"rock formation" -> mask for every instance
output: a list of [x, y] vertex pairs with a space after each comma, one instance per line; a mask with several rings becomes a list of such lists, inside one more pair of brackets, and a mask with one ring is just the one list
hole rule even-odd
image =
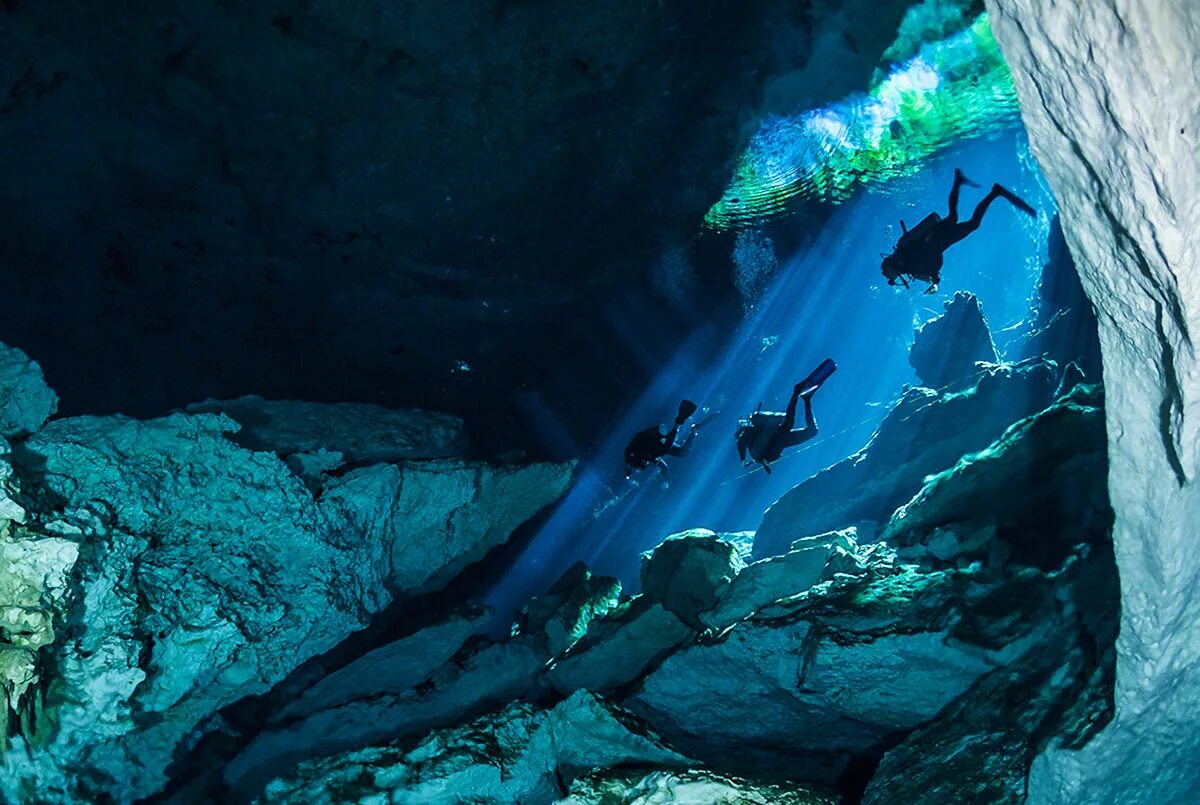
[[857, 453], [816, 474], [787, 493], [766, 512], [757, 533], [754, 548], [756, 557], [779, 553], [800, 537], [857, 525], [860, 539], [869, 542], [876, 528], [886, 521], [894, 510], [919, 490], [926, 476], [952, 466], [962, 455], [984, 448], [1016, 420], [1042, 409], [1051, 399], [1059, 380], [1057, 366], [1039, 358], [1021, 364], [984, 366], [975, 382], [965, 389], [932, 389], [921, 387], [908, 389], [885, 417], [867, 444]]
[[[1112, 519], [1105, 495], [1101, 395], [1093, 386], [1080, 386], [1048, 408], [1011, 426], [993, 444], [931, 476], [891, 520], [877, 544], [859, 545], [853, 529], [797, 540], [788, 552], [745, 565], [734, 544], [702, 529], [672, 536], [643, 558], [644, 593], [610, 609], [614, 588], [576, 567], [531, 605], [513, 639], [497, 643], [468, 639], [449, 661], [453, 621], [366, 656], [304, 695], [226, 769], [227, 779], [242, 796], [265, 790], [270, 801], [297, 801], [351, 791], [452, 803], [479, 791], [482, 801], [539, 803], [607, 795], [617, 802], [641, 802], [666, 787], [736, 798], [739, 789], [779, 791], [777, 801], [820, 802], [828, 789], [864, 792], [874, 802], [973, 797], [1020, 800], [1032, 756], [1045, 747], [1081, 745], [1111, 716], [1112, 647], [1116, 617], [1115, 572], [1108, 537]], [[683, 759], [661, 765], [645, 760], [619, 772], [564, 763], [555, 774], [560, 788], [536, 790], [525, 768], [527, 726], [515, 731], [516, 748], [475, 749], [481, 732], [511, 735], [497, 725], [536, 710], [497, 710], [506, 695], [545, 707], [598, 694]], [[572, 639], [549, 641], [541, 626], [556, 605]], [[1058, 490], [1060, 481], [1074, 505], [1069, 522], [1042, 491]], [[507, 788], [494, 781], [496, 761], [514, 770]], [[729, 776], [796, 781], [778, 789]], [[580, 613], [592, 613], [582, 638], [573, 637]], [[467, 726], [453, 726], [492, 707], [495, 713]], [[421, 739], [430, 726], [449, 729]]]
[[[240, 425], [220, 414], [177, 414], [148, 422], [117, 416], [58, 419], [17, 443], [3, 464], [5, 490], [0, 548], [7, 561], [0, 583], [6, 615], [0, 656], [13, 736], [0, 773], [0, 788], [12, 802], [37, 796], [60, 802], [108, 798], [123, 802], [153, 794], [164, 784], [167, 767], [189, 733], [228, 704], [268, 691], [306, 660], [331, 649], [390, 604], [443, 585], [564, 491], [571, 467], [558, 465], [494, 466], [455, 459], [374, 464], [326, 480], [318, 498], [275, 452], [251, 450], [235, 442]], [[29, 400], [53, 400], [34, 364], [25, 364], [3, 410], [27, 430], [38, 428], [48, 409], [30, 418]], [[388, 421], [408, 423], [387, 445], [445, 442], [437, 420], [426, 438], [414, 433], [423, 414], [375, 415], [365, 435], [382, 434]], [[279, 422], [277, 434], [304, 434], [312, 421], [301, 414], [296, 423]], [[345, 449], [352, 435], [343, 431], [341, 441], [325, 432], [323, 446]], [[331, 420], [336, 428], [363, 417], [357, 408]]]
[[972, 294], [960, 291], [944, 303], [944, 312], [918, 328], [910, 353], [909, 361], [924, 386], [938, 389], [973, 375], [977, 372], [976, 363], [996, 363], [998, 356], [978, 299]]
[[499, 712], [457, 728], [437, 731], [415, 743], [377, 747], [304, 763], [286, 777], [272, 782], [259, 801], [266, 803], [339, 803], [365, 801], [385, 791], [404, 801], [517, 803], [552, 802], [559, 800], [578, 775], [616, 768], [633, 767], [685, 768], [692, 762], [666, 747], [636, 719], [586, 692], [579, 692], [547, 711], [524, 704], [513, 704]]
[[1200, 183], [1195, 144], [1200, 128], [1200, 72], [1195, 69], [1196, 42], [1200, 40], [1200, 9], [1194, 3], [1166, 1], [1145, 6], [1114, 0], [1077, 4], [1030, 0], [987, 0], [996, 37], [1012, 69], [1031, 146], [1058, 201], [1066, 240], [1098, 319], [1105, 374], [1110, 490], [1116, 515], [1114, 538], [1122, 591], [1115, 723], [1078, 751], [1051, 749], [1037, 761], [1029, 794], [1038, 802], [1177, 801], [1191, 798], [1200, 785], [1200, 774], [1192, 760], [1200, 749], [1200, 564], [1194, 560], [1195, 523], [1200, 522], [1200, 367], [1195, 346], [1200, 309], [1196, 281]]

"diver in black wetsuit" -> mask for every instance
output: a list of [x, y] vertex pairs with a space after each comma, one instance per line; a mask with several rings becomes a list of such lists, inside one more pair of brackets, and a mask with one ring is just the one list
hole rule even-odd
[[936, 292], [943, 263], [943, 251], [978, 229], [989, 206], [997, 198], [1003, 198], [1028, 215], [1036, 217], [1036, 211], [1022, 199], [999, 184], [994, 184], [991, 190], [977, 206], [970, 219], [964, 222], [959, 222], [957, 208], [961, 185], [979, 186], [965, 177], [961, 170], [956, 169], [954, 181], [949, 197], [949, 213], [947, 218], [941, 218], [936, 212], [932, 213], [910, 231], [901, 220], [904, 232], [891, 254], [883, 257], [882, 272], [891, 286], [901, 282], [907, 289], [910, 279], [918, 279], [931, 283], [926, 293]]
[[697, 424], [693, 424], [681, 444], [676, 442], [680, 428], [697, 409], [696, 403], [684, 399], [680, 404], [673, 427], [664, 435], [658, 425], [635, 434], [625, 449], [624, 457], [627, 480], [634, 472], [655, 463], [664, 475], [668, 472], [664, 456], [684, 456], [696, 435]]
[[[830, 359], [826, 359], [809, 377], [795, 385], [785, 413], [768, 412], [756, 411], [747, 418], [740, 421], [735, 440], [739, 456], [745, 466], [759, 463], [765, 472], [771, 473], [770, 464], [779, 459], [786, 448], [804, 443], [817, 436], [818, 430], [810, 400], [826, 379], [836, 371], [836, 364]], [[797, 405], [803, 400], [805, 412], [805, 428], [794, 429]]]

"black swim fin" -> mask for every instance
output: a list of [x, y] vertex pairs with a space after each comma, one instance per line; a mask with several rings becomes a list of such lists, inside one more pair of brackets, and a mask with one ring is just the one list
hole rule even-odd
[[836, 363], [831, 359], [827, 358], [807, 377], [795, 386], [794, 391], [802, 396], [812, 396], [821, 386], [837, 369]]
[[993, 192], [1004, 198], [1012, 204], [1018, 209], [1032, 217], [1037, 217], [1037, 211], [1021, 198], [1011, 191], [999, 184], [993, 185]]
[[698, 408], [697, 404], [689, 400], [684, 399], [680, 404], [675, 422], [676, 425], [682, 425]]

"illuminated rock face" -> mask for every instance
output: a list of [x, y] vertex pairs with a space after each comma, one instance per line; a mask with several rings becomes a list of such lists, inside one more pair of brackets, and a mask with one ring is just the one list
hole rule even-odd
[[1122, 590], [1115, 722], [1080, 751], [1051, 751], [1036, 761], [1029, 794], [1034, 802], [1183, 801], [1195, 795], [1200, 778], [1194, 759], [1200, 751], [1200, 569], [1195, 549], [1196, 525], [1200, 520], [1200, 372], [1195, 343], [1200, 327], [1199, 255], [1195, 234], [1200, 228], [1200, 170], [1196, 161], [1200, 127], [1200, 75], [1194, 58], [1200, 35], [1200, 6], [1180, 0], [1144, 4], [1110, 0], [1062, 4], [1047, 0], [988, 0], [996, 36], [1011, 66], [1031, 144], [1058, 202], [1064, 231], [1085, 288], [1097, 311], [1106, 385], [1110, 491], [1116, 516], [1114, 536]]
[[[35, 793], [52, 801], [133, 800], [158, 791], [183, 737], [228, 704], [267, 691], [305, 661], [334, 647], [395, 600], [433, 591], [508, 538], [513, 529], [561, 493], [571, 476], [568, 465], [497, 466], [454, 459], [375, 464], [326, 480], [318, 498], [274, 451], [253, 451], [234, 442], [240, 426], [224, 415], [178, 414], [149, 422], [117, 416], [59, 419], [18, 443], [0, 464], [0, 607], [5, 615], [0, 635], [0, 678], [7, 704], [15, 716], [0, 778], [0, 789], [9, 802], [29, 801]], [[474, 621], [443, 640], [452, 654], [476, 625]], [[394, 412], [387, 416], [413, 424], [422, 417]], [[422, 441], [438, 440], [441, 422]]]

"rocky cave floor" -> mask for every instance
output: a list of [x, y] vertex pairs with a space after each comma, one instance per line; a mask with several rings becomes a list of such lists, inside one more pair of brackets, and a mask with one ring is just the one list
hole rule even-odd
[[976, 298], [962, 293], [917, 334], [912, 363], [927, 384], [906, 389], [863, 450], [796, 486], [770, 509], [757, 533], [719, 534], [699, 529], [671, 536], [643, 557], [639, 595], [579, 564], [519, 613], [510, 638], [494, 641], [479, 635], [489, 613], [469, 603], [462, 581], [570, 485], [570, 464], [499, 465], [466, 460], [462, 422], [450, 416], [357, 405], [241, 400], [207, 403], [149, 422], [117, 416], [53, 419], [56, 402], [37, 365], [16, 348], [0, 352], [1, 426], [10, 446], [0, 464], [0, 634], [7, 737], [0, 787], [9, 802], [251, 801], [301, 803], [753, 803], [1022, 802], [1031, 760], [1047, 746], [1079, 747], [1111, 719], [1118, 595], [1107, 490], [1104, 397], [1094, 362], [1095, 324], [1081, 295], [1051, 300], [1043, 280], [1043, 303], [1020, 356], [1000, 361]]

